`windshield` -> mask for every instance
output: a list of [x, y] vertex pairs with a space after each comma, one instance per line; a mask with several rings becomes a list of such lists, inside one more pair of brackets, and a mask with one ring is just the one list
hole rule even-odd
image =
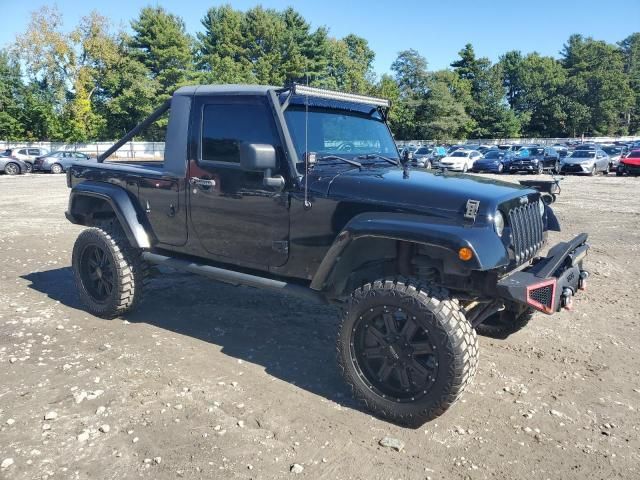
[[[379, 154], [398, 160], [398, 154], [396, 146], [386, 125], [381, 119], [370, 116], [355, 113], [326, 109], [310, 108], [308, 112], [308, 121], [305, 126], [305, 108], [298, 106], [290, 106], [285, 112], [285, 119], [300, 160], [304, 157], [304, 152], [312, 152], [322, 155], [349, 155], [354, 156], [366, 154]], [[305, 148], [305, 137], [307, 145]]]
[[544, 154], [544, 148], [523, 148], [518, 151], [518, 156], [521, 157], [526, 157], [531, 156], [540, 155]]
[[454, 157], [467, 157], [469, 156], [469, 152], [459, 151], [459, 150], [454, 152], [449, 156]]
[[414, 152], [417, 154], [429, 154], [432, 150], [431, 148], [423, 147], [419, 148]]
[[595, 158], [595, 151], [591, 151], [584, 150], [580, 151], [576, 151], [571, 154], [570, 157], [575, 158]]
[[617, 155], [621, 154], [622, 150], [621, 148], [615, 147], [604, 147], [602, 148], [607, 154], [612, 155]]
[[489, 159], [493, 159], [502, 158], [506, 155], [503, 151], [495, 150], [491, 150], [486, 152], [484, 158]]

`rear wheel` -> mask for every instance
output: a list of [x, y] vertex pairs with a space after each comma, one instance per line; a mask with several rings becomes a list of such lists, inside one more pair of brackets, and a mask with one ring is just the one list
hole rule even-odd
[[63, 171], [63, 169], [61, 165], [56, 163], [51, 166], [51, 173], [58, 174], [62, 173]]
[[412, 280], [402, 281], [380, 280], [364, 286], [354, 292], [343, 315], [337, 343], [338, 361], [346, 381], [351, 386], [355, 396], [376, 414], [401, 424], [416, 427], [441, 415], [456, 402], [475, 374], [478, 358], [478, 349], [476, 333], [464, 316], [459, 306], [448, 297], [447, 291], [439, 289], [421, 289]]
[[113, 318], [134, 308], [141, 299], [148, 269], [141, 257], [141, 251], [131, 246], [119, 225], [111, 223], [100, 228], [89, 228], [80, 233], [74, 245], [72, 257], [72, 263], [75, 281], [80, 297], [92, 314], [105, 318]]
[[4, 170], [7, 175], [16, 175], [20, 174], [20, 168], [18, 164], [11, 162], [12, 163], [7, 163]]

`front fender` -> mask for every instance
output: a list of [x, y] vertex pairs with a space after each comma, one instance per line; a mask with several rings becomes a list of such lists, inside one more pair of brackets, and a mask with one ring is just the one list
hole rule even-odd
[[78, 200], [84, 197], [98, 198], [108, 203], [115, 214], [127, 237], [132, 246], [139, 248], [150, 248], [151, 245], [149, 236], [144, 226], [140, 220], [134, 204], [127, 191], [120, 187], [115, 185], [99, 182], [89, 181], [85, 181], [73, 187], [70, 194], [68, 210], [65, 214], [68, 220], [76, 224], [85, 224], [85, 217], [78, 204]]
[[[451, 270], [460, 270], [459, 266], [466, 270], [489, 270], [508, 265], [509, 261], [508, 252], [492, 226], [484, 225], [461, 225], [450, 220], [411, 214], [381, 212], [371, 213], [358, 214], [350, 220], [336, 238], [320, 265], [311, 283], [311, 288], [318, 290], [324, 289], [326, 282], [335, 266], [340, 261], [343, 254], [352, 243], [363, 237], [373, 237], [411, 242], [447, 252], [447, 261], [460, 262]], [[458, 259], [458, 250], [463, 247], [469, 247], [474, 253], [472, 260], [464, 262]]]

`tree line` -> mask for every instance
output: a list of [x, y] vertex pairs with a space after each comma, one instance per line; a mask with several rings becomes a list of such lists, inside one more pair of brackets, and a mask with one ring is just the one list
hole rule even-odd
[[[397, 139], [440, 139], [534, 137], [562, 137], [640, 134], [640, 33], [633, 33], [615, 45], [579, 35], [570, 35], [557, 58], [508, 50], [496, 63], [477, 56], [471, 43], [463, 47], [448, 69], [429, 71], [427, 60], [414, 48], [399, 52], [389, 74], [377, 76], [372, 68], [375, 56], [366, 39], [353, 34], [340, 39], [331, 37], [326, 27], [313, 28], [293, 7], [280, 11], [258, 6], [243, 12], [226, 5], [209, 9], [201, 20], [201, 30], [194, 36], [187, 33], [183, 19], [161, 7], [144, 7], [127, 30], [114, 30], [108, 19], [93, 11], [70, 32], [64, 30], [62, 14], [55, 8], [45, 7], [33, 12], [28, 26], [14, 43], [0, 52], [0, 139], [79, 142], [117, 139], [142, 120], [179, 86], [193, 84], [244, 83], [283, 85], [296, 81], [338, 90], [382, 96], [392, 100], [389, 122]], [[162, 140], [164, 126], [162, 121], [144, 137], [150, 140]]]

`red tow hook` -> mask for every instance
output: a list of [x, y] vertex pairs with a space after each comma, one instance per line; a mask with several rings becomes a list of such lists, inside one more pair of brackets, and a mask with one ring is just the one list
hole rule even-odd
[[589, 274], [588, 272], [584, 270], [580, 272], [578, 287], [581, 290], [586, 290], [587, 285], [587, 281]]
[[561, 303], [562, 307], [569, 311], [573, 309], [573, 290], [570, 288], [564, 288], [561, 297]]

